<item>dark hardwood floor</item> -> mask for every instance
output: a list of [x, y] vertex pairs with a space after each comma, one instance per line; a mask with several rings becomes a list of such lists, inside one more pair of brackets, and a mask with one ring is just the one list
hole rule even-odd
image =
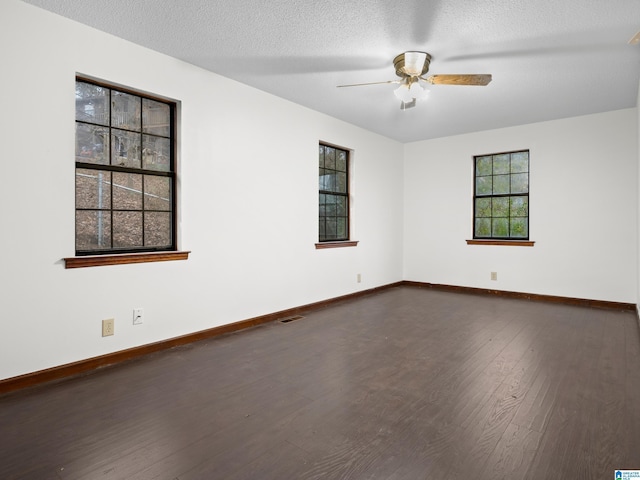
[[0, 478], [49, 480], [96, 479], [261, 479], [532, 479], [614, 479], [614, 469], [640, 469], [640, 337], [635, 313], [439, 291], [403, 286], [313, 312], [302, 319], [286, 323], [275, 322], [146, 357], [80, 377], [0, 396]]

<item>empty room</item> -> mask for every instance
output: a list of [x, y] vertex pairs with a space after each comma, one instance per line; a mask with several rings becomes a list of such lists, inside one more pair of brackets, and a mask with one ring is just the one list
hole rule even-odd
[[596, 2], [385, 0], [332, 2], [221, 0], [3, 0], [0, 6], [3, 165], [0, 195], [2, 269], [0, 360], [0, 479], [105, 479], [623, 479], [640, 477], [640, 340], [639, 322], [640, 4], [635, 0]]

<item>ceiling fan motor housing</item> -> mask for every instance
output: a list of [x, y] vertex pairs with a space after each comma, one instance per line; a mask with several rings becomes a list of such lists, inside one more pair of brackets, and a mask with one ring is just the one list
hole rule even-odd
[[411, 51], [407, 51], [396, 56], [393, 61], [396, 72], [396, 75], [402, 78], [411, 77], [415, 77], [423, 75], [428, 72], [431, 60], [431, 56], [427, 52]]

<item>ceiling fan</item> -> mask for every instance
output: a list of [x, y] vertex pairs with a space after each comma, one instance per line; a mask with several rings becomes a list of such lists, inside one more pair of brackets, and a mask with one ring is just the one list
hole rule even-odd
[[423, 88], [419, 81], [434, 85], [460, 85], [485, 86], [493, 80], [491, 74], [439, 74], [423, 77], [428, 72], [432, 56], [426, 52], [414, 51], [407, 51], [396, 56], [393, 61], [396, 74], [401, 79], [395, 80], [345, 85], [339, 85], [338, 88], [380, 84], [400, 84], [394, 93], [401, 101], [400, 109], [404, 110], [416, 106], [416, 100], [426, 98], [429, 92]]

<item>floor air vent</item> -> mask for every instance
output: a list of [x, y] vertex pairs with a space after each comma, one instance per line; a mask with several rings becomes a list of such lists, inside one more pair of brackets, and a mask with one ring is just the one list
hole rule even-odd
[[296, 316], [292, 316], [284, 318], [279, 321], [282, 323], [287, 323], [304, 318], [303, 316], [299, 315], [294, 315]]

